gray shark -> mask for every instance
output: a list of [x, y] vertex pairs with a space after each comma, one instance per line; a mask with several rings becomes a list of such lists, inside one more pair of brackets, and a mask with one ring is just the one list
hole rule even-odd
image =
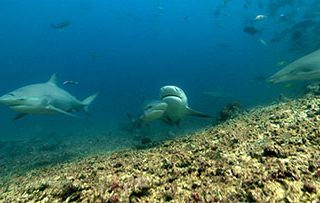
[[134, 121], [134, 126], [135, 128], [139, 128], [143, 125], [146, 125], [155, 120], [160, 119], [162, 118], [164, 114], [167, 109], [168, 104], [164, 102], [158, 100], [154, 100], [146, 103], [143, 109], [143, 113]]
[[175, 124], [178, 126], [181, 119], [182, 119], [187, 116], [194, 116], [208, 118], [212, 117], [202, 113], [194, 110], [188, 106], [188, 100], [186, 95], [184, 91], [180, 88], [176, 86], [175, 86], [167, 85], [169, 86], [165, 86], [160, 89], [160, 100], [168, 104], [166, 111], [165, 111], [162, 119], [166, 122], [171, 125]]
[[56, 78], [56, 74], [53, 74], [48, 82], [28, 85], [15, 90], [4, 95], [0, 97], [0, 103], [6, 105], [11, 109], [17, 112], [17, 117], [16, 115], [15, 120], [20, 118], [28, 114], [56, 114], [58, 113], [70, 116], [76, 117], [75, 112], [79, 112], [81, 111], [88, 112], [88, 108], [90, 104], [94, 101], [98, 94], [94, 94], [81, 101], [77, 99], [69, 93], [62, 89], [57, 86]]
[[273, 75], [268, 79], [268, 82], [275, 83], [283, 82], [287, 81], [296, 80], [309, 80], [320, 79], [320, 49], [318, 50], [313, 52], [307, 55], [302, 57], [291, 63]]

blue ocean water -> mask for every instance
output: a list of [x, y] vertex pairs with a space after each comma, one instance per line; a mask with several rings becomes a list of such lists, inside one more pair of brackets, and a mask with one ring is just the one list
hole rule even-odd
[[[309, 18], [304, 15], [320, 8], [317, 0], [256, 0], [206, 0], [202, 1], [188, 0], [151, 0], [147, 1], [115, 0], [49, 0], [45, 1], [27, 0], [1, 0], [0, 5], [0, 59], [1, 63], [0, 78], [0, 93], [4, 94], [19, 87], [30, 84], [47, 81], [53, 73], [57, 73], [60, 86], [80, 99], [84, 98], [96, 92], [100, 92], [99, 98], [90, 106], [91, 116], [76, 119], [62, 115], [46, 116], [30, 115], [13, 122], [14, 112], [2, 105], [0, 109], [0, 152], [0, 164], [3, 170], [9, 170], [11, 165], [20, 165], [22, 159], [28, 156], [26, 165], [39, 156], [41, 161], [33, 167], [62, 162], [79, 154], [106, 151], [133, 146], [137, 136], [123, 131], [129, 121], [127, 114], [138, 115], [142, 110], [143, 102], [150, 99], [158, 99], [160, 87], [170, 84], [181, 87], [186, 93], [191, 107], [215, 117], [224, 105], [234, 101], [239, 101], [244, 109], [260, 105], [266, 105], [278, 100], [280, 93], [290, 97], [300, 96], [303, 91], [304, 82], [294, 82], [287, 85], [271, 85], [262, 80], [281, 69], [275, 65], [282, 61], [289, 62], [317, 48], [309, 45], [315, 38], [307, 38], [297, 47], [292, 48], [292, 37], [284, 37], [278, 43], [272, 40], [277, 34], [287, 29], [292, 32], [292, 27], [302, 21], [311, 19], [316, 22], [313, 27], [319, 26], [318, 18], [313, 16]], [[193, 130], [214, 124], [214, 119], [207, 120], [188, 118], [179, 127], [172, 127], [157, 123], [151, 125], [150, 129], [145, 129], [144, 136], [160, 140], [182, 135], [189, 130]], [[230, 95], [219, 99], [211, 97], [204, 92], [217, 92]], [[243, 31], [246, 26], [254, 27], [260, 32], [254, 35]], [[62, 86], [64, 80], [79, 81], [77, 85]], [[267, 19], [257, 22], [252, 22], [257, 15], [266, 15]], [[58, 24], [68, 22], [65, 27], [59, 28]]]

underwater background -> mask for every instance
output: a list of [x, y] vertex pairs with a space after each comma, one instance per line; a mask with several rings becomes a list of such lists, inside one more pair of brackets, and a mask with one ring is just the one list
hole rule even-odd
[[[269, 84], [264, 80], [281, 69], [279, 62], [287, 63], [319, 48], [319, 36], [300, 31], [296, 24], [307, 21], [313, 25], [303, 29], [319, 28], [320, 3], [316, 0], [251, 0], [206, 0], [202, 1], [188, 0], [143, 0], [137, 1], [125, 0], [51, 0], [45, 1], [27, 0], [1, 0], [0, 5], [0, 59], [1, 63], [0, 76], [0, 92], [4, 94], [19, 87], [30, 84], [47, 81], [53, 73], [58, 73], [59, 86], [81, 99], [100, 91], [99, 97], [90, 107], [90, 115], [77, 119], [62, 115], [48, 116], [39, 116], [31, 115], [13, 122], [14, 112], [2, 105], [0, 109], [0, 175], [14, 174], [29, 169], [60, 163], [94, 153], [102, 153], [125, 148], [139, 148], [147, 138], [154, 142], [171, 139], [204, 127], [214, 125], [219, 112], [227, 103], [238, 101], [244, 110], [259, 105], [266, 105], [276, 101], [282, 94], [288, 97], [297, 97], [304, 93], [305, 82], [293, 82], [276, 85]], [[125, 127], [130, 123], [127, 114], [137, 116], [142, 110], [142, 106], [145, 101], [159, 98], [159, 88], [165, 85], [175, 85], [181, 87], [187, 94], [190, 106], [213, 116], [213, 119], [188, 118], [182, 122], [180, 127], [171, 127], [157, 121], [137, 133], [130, 133]], [[279, 35], [286, 30], [299, 32], [301, 36]], [[67, 80], [76, 81], [80, 84], [65, 86], [61, 83]], [[267, 15], [266, 19], [259, 21], [252, 20], [258, 15]], [[255, 28], [257, 33], [243, 31], [247, 27]]]

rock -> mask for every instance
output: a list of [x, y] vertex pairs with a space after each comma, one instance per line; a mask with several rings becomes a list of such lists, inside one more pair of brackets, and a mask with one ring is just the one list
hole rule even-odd
[[280, 146], [271, 145], [264, 147], [263, 154], [261, 155], [269, 157], [286, 158], [287, 156], [285, 152], [284, 152]]
[[303, 190], [309, 193], [316, 193], [317, 191], [316, 186], [315, 186], [312, 184], [308, 182], [305, 182], [303, 186]]

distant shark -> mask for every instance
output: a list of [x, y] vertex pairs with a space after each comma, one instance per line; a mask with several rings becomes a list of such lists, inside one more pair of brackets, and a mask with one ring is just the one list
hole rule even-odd
[[221, 88], [217, 88], [219, 89], [208, 91], [204, 91], [203, 93], [215, 99], [223, 99], [228, 98], [236, 96], [235, 95], [231, 93], [228, 93], [224, 91]]
[[4, 95], [0, 97], [0, 103], [7, 106], [11, 109], [17, 112], [15, 120], [21, 118], [26, 115], [31, 114], [56, 114], [58, 113], [74, 117], [76, 117], [75, 112], [79, 112], [81, 111], [88, 112], [88, 108], [91, 103], [95, 100], [98, 94], [94, 94], [81, 101], [76, 98], [66, 91], [58, 87], [57, 84], [56, 74], [53, 74], [48, 82], [28, 85], [15, 90]]
[[176, 124], [178, 127], [181, 120], [182, 119], [187, 116], [194, 116], [206, 118], [212, 117], [202, 113], [194, 110], [188, 106], [188, 100], [186, 95], [182, 89], [176, 86], [167, 85], [169, 86], [165, 86], [160, 89], [160, 97], [161, 101], [166, 103], [169, 105], [168, 106], [162, 118], [162, 120], [171, 125]]
[[296, 60], [285, 67], [270, 77], [267, 81], [273, 83], [277, 83], [295, 80], [309, 80], [320, 79], [320, 49], [318, 50], [313, 52]]

